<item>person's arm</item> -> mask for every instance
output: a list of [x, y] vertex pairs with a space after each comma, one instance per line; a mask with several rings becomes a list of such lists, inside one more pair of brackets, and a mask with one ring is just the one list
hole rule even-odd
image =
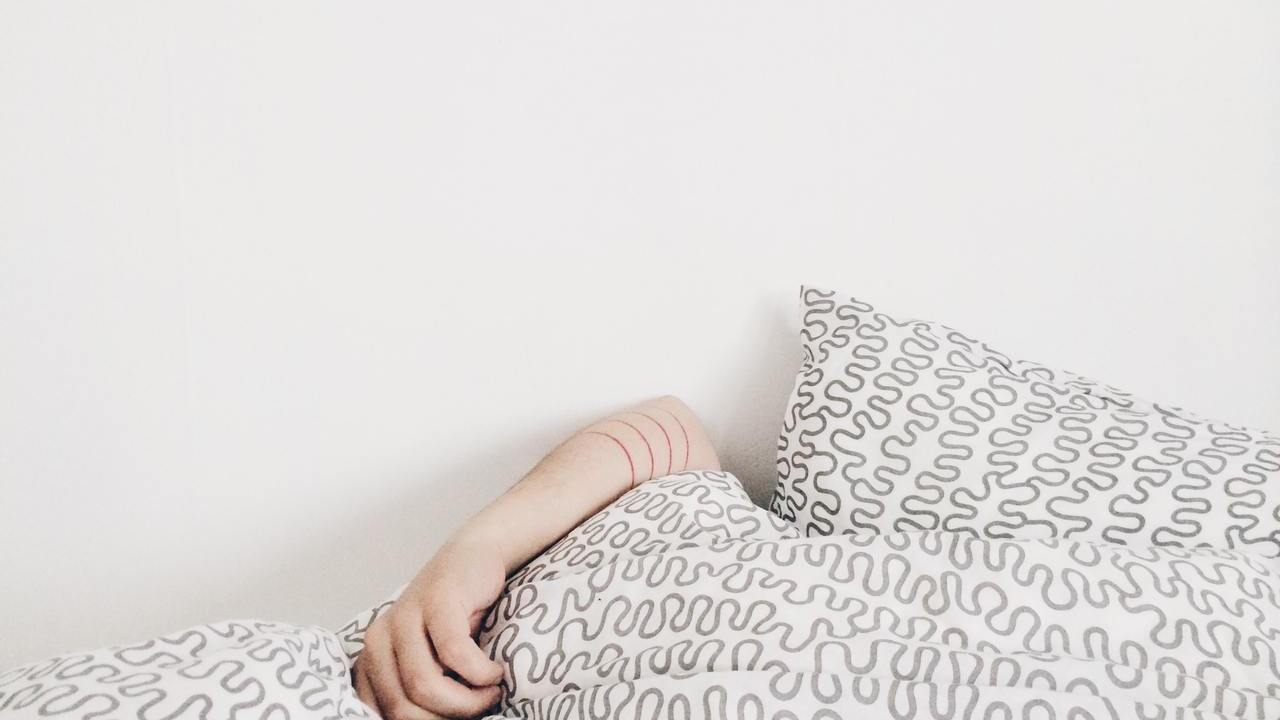
[[422, 569], [391, 608], [371, 625], [355, 670], [357, 695], [389, 720], [433, 720], [439, 717], [474, 717], [498, 701], [502, 668], [479, 648], [473, 636], [486, 612], [500, 594], [506, 577], [595, 512], [641, 482], [684, 470], [719, 470], [718, 458], [698, 419], [682, 401], [666, 395], [590, 424], [567, 439], [538, 463], [524, 478], [463, 525]]

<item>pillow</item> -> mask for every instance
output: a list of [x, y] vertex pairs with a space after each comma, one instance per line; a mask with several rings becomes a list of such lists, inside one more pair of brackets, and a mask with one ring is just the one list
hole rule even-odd
[[785, 413], [778, 454], [779, 481], [770, 508], [809, 535], [943, 529], [1010, 538], [1068, 537], [1137, 545], [1218, 546], [1280, 556], [1280, 435], [1209, 421], [1181, 409], [1149, 402], [1075, 374], [1010, 357], [954, 329], [933, 322], [893, 318], [858, 299], [811, 287], [801, 288], [803, 362]]

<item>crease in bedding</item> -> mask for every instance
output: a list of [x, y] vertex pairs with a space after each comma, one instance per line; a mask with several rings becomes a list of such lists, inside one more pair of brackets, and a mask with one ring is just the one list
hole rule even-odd
[[[689, 472], [651, 481], [617, 499], [514, 575], [481, 629], [481, 646], [506, 667], [504, 699], [493, 717], [606, 719], [893, 718], [1280, 718], [1280, 570], [1276, 559], [1245, 551], [1197, 547], [1143, 547], [1067, 539], [988, 539], [966, 531], [928, 531], [804, 538], [795, 527], [751, 503], [735, 477], [726, 473]], [[377, 717], [356, 698], [348, 673], [367, 626], [391, 601], [367, 610], [338, 632], [257, 621], [214, 623], [131, 646], [63, 656], [0, 674], [0, 717], [260, 718]]]

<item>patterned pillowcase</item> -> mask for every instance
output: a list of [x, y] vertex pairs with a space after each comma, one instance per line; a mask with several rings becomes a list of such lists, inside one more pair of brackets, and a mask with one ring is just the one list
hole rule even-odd
[[1218, 546], [1280, 556], [1280, 435], [1202, 419], [1182, 409], [1151, 403], [1077, 375], [1011, 358], [962, 333], [934, 322], [896, 319], [859, 300], [807, 286], [801, 290], [803, 361], [785, 414], [778, 455], [779, 481], [770, 508], [811, 535], [939, 529], [968, 531], [996, 538], [1072, 537], [1138, 545]]

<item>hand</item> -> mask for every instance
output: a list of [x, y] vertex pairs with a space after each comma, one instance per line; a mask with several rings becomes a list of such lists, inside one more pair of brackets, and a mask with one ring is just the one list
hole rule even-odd
[[482, 548], [451, 544], [444, 546], [409, 585], [392, 607], [370, 626], [365, 637], [365, 646], [355, 665], [356, 691], [361, 700], [389, 720], [428, 720], [475, 717], [498, 702], [503, 669], [480, 649], [473, 637], [490, 606], [497, 600], [505, 581], [505, 568], [495, 552]]

